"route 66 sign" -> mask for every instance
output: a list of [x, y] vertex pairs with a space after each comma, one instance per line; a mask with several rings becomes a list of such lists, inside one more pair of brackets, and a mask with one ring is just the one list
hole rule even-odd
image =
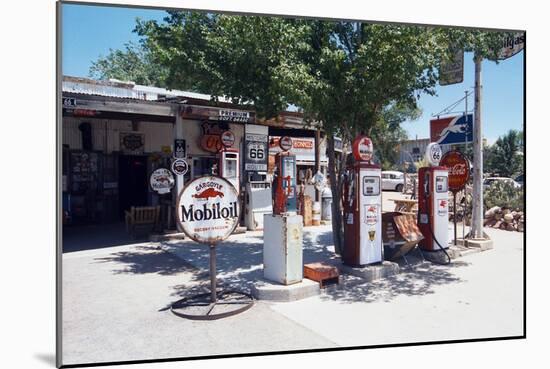
[[440, 145], [436, 143], [431, 143], [427, 146], [426, 150], [426, 154], [425, 156], [427, 161], [430, 165], [431, 166], [438, 166], [442, 156], [442, 151]]

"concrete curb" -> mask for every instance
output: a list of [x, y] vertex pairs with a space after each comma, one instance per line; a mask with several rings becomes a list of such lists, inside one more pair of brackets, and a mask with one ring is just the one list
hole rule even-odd
[[369, 282], [380, 279], [395, 275], [400, 273], [401, 269], [398, 263], [388, 261], [384, 261], [379, 264], [375, 264], [362, 267], [352, 267], [342, 264], [338, 267], [342, 273], [353, 275], [357, 277], [362, 278]]
[[320, 294], [320, 287], [319, 283], [308, 279], [303, 279], [301, 282], [290, 285], [283, 285], [263, 279], [255, 282], [252, 287], [252, 295], [259, 300], [265, 300], [281, 302], [288, 302], [302, 299]]

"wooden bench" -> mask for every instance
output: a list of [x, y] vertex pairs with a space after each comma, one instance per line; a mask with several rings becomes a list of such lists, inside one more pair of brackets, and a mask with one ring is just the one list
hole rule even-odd
[[131, 207], [131, 209], [125, 211], [125, 216], [126, 228], [127, 232], [131, 234], [135, 239], [136, 235], [136, 228], [146, 228], [148, 233], [156, 228], [158, 224], [160, 216], [160, 206], [153, 206], [151, 207]]

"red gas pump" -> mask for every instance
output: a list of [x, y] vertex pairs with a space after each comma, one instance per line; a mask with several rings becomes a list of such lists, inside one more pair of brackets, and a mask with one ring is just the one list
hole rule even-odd
[[431, 166], [420, 168], [418, 172], [418, 226], [424, 237], [420, 244], [420, 248], [424, 251], [437, 251], [442, 250], [447, 256], [450, 263], [450, 258], [445, 250], [448, 246], [448, 169], [445, 167], [438, 166], [441, 155], [441, 149], [437, 143], [432, 143], [428, 145], [426, 152], [426, 158]]
[[344, 183], [343, 195], [345, 243], [342, 257], [344, 264], [355, 267], [359, 267], [383, 261], [381, 217], [381, 170], [379, 166], [371, 163], [373, 149], [371, 140], [365, 136], [359, 136], [353, 142], [353, 156], [355, 161], [348, 166]]
[[279, 141], [279, 145], [283, 151], [276, 154], [275, 159], [276, 176], [274, 180], [274, 202], [273, 213], [278, 215], [289, 212], [295, 213], [297, 209], [296, 186], [296, 157], [288, 151], [292, 146], [292, 138], [284, 136]]

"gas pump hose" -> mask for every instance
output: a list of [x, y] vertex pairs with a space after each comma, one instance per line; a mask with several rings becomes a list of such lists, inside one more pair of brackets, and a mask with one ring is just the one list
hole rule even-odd
[[433, 238], [433, 239], [439, 247], [445, 254], [447, 258], [448, 261], [446, 262], [441, 262], [433, 260], [430, 260], [432, 263], [440, 265], [449, 265], [451, 262], [451, 258], [450, 256], [445, 249], [439, 242], [435, 236], [434, 232], [433, 231], [432, 226], [430, 221], [430, 217], [428, 215], [428, 227]]

